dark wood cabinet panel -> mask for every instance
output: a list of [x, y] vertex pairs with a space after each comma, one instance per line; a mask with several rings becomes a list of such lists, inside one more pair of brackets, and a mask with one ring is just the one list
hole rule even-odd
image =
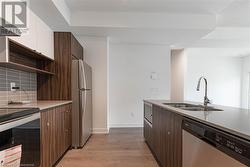
[[42, 167], [46, 167], [51, 166], [51, 162], [50, 151], [49, 153], [50, 149], [50, 141], [48, 137], [49, 132], [48, 121], [48, 117], [49, 117], [47, 112], [42, 112], [41, 115], [41, 142], [42, 140], [41, 145], [41, 165]]
[[60, 158], [71, 145], [71, 105], [63, 105], [65, 106], [56, 107], [56, 108], [41, 112], [41, 149], [41, 161], [42, 167], [50, 167], [57, 162]]
[[72, 56], [76, 57], [78, 59], [82, 59], [83, 61], [83, 47], [81, 45], [73, 35], [71, 35], [71, 52]]
[[72, 118], [72, 112], [71, 105], [67, 105], [69, 106], [66, 106], [66, 112], [64, 113], [65, 115], [64, 117], [65, 121], [64, 119], [65, 123], [65, 148], [63, 149], [66, 149], [70, 147], [72, 143], [72, 120], [71, 122]]
[[155, 106], [153, 106], [153, 122], [152, 126], [153, 132], [153, 151], [155, 155], [160, 166], [166, 166], [168, 160], [167, 159], [169, 152], [168, 150], [169, 144], [167, 137], [167, 133], [169, 130], [169, 125], [168, 127], [170, 117], [170, 113], [166, 112], [165, 113], [162, 109]]
[[42, 112], [41, 115], [41, 154], [41, 166], [46, 167], [52, 166], [55, 160], [55, 156], [53, 151], [50, 151], [55, 149], [54, 126], [56, 126], [52, 123], [54, 123], [54, 109], [50, 109], [50, 110]]
[[171, 117], [170, 129], [171, 135], [169, 135], [169, 141], [170, 145], [169, 150], [170, 154], [169, 159], [170, 165], [168, 166], [173, 167], [182, 167], [182, 117], [176, 114], [171, 113], [172, 116]]
[[62, 107], [59, 107], [55, 109], [55, 139], [56, 140], [55, 147], [55, 159], [59, 159], [64, 151], [63, 152], [64, 148], [64, 140], [65, 142], [64, 133], [64, 112]]
[[[152, 131], [151, 130], [152, 137], [151, 139], [152, 143], [152, 147], [151, 149], [157, 160], [157, 161], [161, 167], [181, 167], [182, 165], [182, 117], [172, 112], [162, 108], [153, 105], [153, 112]], [[147, 129], [146, 124], [144, 124], [144, 129]]]
[[71, 65], [71, 46], [69, 42], [66, 42], [71, 40], [71, 35], [67, 33], [54, 33], [54, 62], [52, 62], [51, 67], [54, 71], [52, 71], [56, 74], [53, 76], [46, 76], [38, 74], [37, 76], [38, 88], [37, 97], [38, 95], [38, 100], [71, 100], [71, 78]]
[[54, 35], [54, 61], [46, 67], [49, 71], [51, 71], [56, 75], [52, 76], [47, 76], [38, 74], [37, 77], [38, 86], [37, 89], [38, 89], [37, 96], [38, 100], [70, 100], [72, 99], [71, 94], [71, 73], [72, 59], [83, 59], [83, 48], [80, 44], [70, 32], [55, 32]]

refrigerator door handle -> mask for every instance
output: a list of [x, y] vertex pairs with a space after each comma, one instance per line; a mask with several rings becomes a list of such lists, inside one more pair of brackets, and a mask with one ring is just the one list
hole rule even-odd
[[86, 108], [86, 91], [81, 91], [81, 102], [82, 116], [81, 118], [83, 123], [84, 120], [83, 119], [85, 118]]
[[81, 91], [82, 89], [86, 88], [86, 77], [85, 74], [86, 76], [85, 72], [84, 67], [84, 62], [81, 60], [79, 60], [79, 87]]
[[81, 127], [82, 133], [81, 131], [82, 136], [81, 134], [79, 141], [80, 139], [80, 145], [83, 145], [86, 140], [88, 136], [86, 134], [85, 124], [86, 114], [86, 110], [87, 96], [87, 92], [85, 91], [81, 91], [81, 109], [82, 113], [81, 115], [81, 119], [82, 129]]

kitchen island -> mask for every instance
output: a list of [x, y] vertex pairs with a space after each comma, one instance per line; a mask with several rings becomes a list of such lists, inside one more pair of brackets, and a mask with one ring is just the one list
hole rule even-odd
[[[178, 102], [173, 101], [165, 100], [145, 100], [145, 102], [149, 103], [167, 110], [175, 113], [182, 116], [190, 118], [208, 125], [222, 130], [233, 134], [248, 140], [250, 140], [250, 110], [238, 108], [224, 106], [214, 105], [209, 105], [221, 110], [223, 111], [189, 111], [180, 109], [164, 104], [165, 103], [176, 103]], [[178, 103], [201, 104], [199, 103], [198, 103], [185, 101], [183, 102], [179, 102]]]
[[[160, 166], [175, 167], [182, 167], [183, 155], [183, 121], [188, 120], [194, 121], [202, 125], [222, 131], [225, 135], [232, 136], [238, 140], [243, 140], [247, 142], [249, 147], [250, 139], [250, 113], [248, 110], [229, 107], [213, 105], [210, 106], [220, 110], [209, 111], [205, 111], [185, 110], [183, 108], [173, 107], [172, 103], [200, 105], [202, 104], [191, 102], [178, 102], [166, 100], [144, 100], [144, 134], [145, 140], [154, 155]], [[248, 154], [250, 148], [246, 147], [242, 148], [246, 150], [247, 154]], [[250, 157], [245, 164], [250, 165]], [[202, 134], [205, 131], [198, 129]]]

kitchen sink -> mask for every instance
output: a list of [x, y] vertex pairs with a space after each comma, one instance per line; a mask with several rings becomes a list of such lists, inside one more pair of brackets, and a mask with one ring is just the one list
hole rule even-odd
[[178, 108], [183, 110], [194, 111], [223, 111], [223, 110], [212, 107], [206, 107], [202, 105], [198, 105], [186, 103], [163, 103], [164, 105], [168, 105], [172, 107]]

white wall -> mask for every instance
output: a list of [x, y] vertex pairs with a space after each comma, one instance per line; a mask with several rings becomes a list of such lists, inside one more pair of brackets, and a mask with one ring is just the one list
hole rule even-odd
[[[109, 127], [139, 127], [143, 125], [143, 99], [149, 99], [147, 98], [158, 99], [169, 99], [170, 95], [170, 51], [167, 46], [159, 45], [120, 44], [116, 44], [110, 43], [110, 77], [110, 84], [109, 88], [110, 94], [110, 106]], [[151, 79], [151, 77], [155, 77], [155, 79]]]
[[77, 36], [78, 39], [81, 43], [84, 48], [84, 58], [87, 63], [92, 67], [92, 76], [93, 101], [93, 133], [108, 133], [107, 119], [108, 113], [108, 42], [107, 38], [90, 37], [84, 36]]
[[250, 97], [249, 87], [250, 85], [249, 86], [250, 68], [250, 55], [247, 56], [243, 57], [242, 60], [242, 81], [241, 98], [241, 104], [242, 108], [249, 108], [250, 106], [249, 102], [250, 102], [249, 96]]
[[213, 50], [213, 52], [209, 52], [207, 49], [198, 48], [186, 49], [187, 61], [187, 68], [185, 82], [185, 100], [192, 101], [202, 102], [204, 97], [204, 86], [202, 83], [200, 92], [196, 92], [197, 83], [200, 76], [205, 76], [208, 80], [208, 97], [212, 100], [214, 104], [229, 106], [240, 107], [241, 105], [241, 66], [242, 61], [240, 57], [222, 56], [219, 51]]

